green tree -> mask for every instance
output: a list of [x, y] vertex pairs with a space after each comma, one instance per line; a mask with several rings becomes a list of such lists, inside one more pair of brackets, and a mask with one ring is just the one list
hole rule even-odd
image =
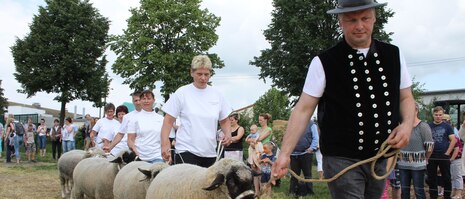
[[[288, 96], [281, 91], [275, 88], [271, 88], [255, 102], [255, 105], [253, 109], [254, 116], [253, 121], [258, 125], [258, 116], [263, 113], [267, 113], [271, 114], [273, 120], [287, 120], [290, 115], [290, 108], [289, 104], [290, 104]], [[271, 125], [272, 121], [269, 121]]]
[[195, 55], [202, 54], [207, 54], [213, 62], [213, 68], [221, 68], [225, 65], [216, 54], [208, 54], [207, 51], [216, 44], [218, 37], [214, 30], [219, 26], [220, 18], [212, 14], [206, 9], [200, 9], [200, 0], [140, 0], [140, 7], [131, 9], [132, 16], [128, 20], [128, 26], [123, 35], [115, 36], [112, 40], [111, 49], [118, 55], [117, 59], [112, 67], [113, 71], [125, 79], [124, 83], [129, 84], [130, 88], [139, 90], [144, 89], [151, 89], [155, 88], [155, 82], [162, 82], [161, 93], [165, 101], [169, 98], [169, 94], [174, 92], [177, 88], [192, 81], [189, 72], [191, 60]]
[[46, 0], [46, 7], [39, 6], [39, 13], [33, 17], [33, 22], [29, 25], [30, 31], [23, 39], [17, 38], [15, 44], [11, 48], [16, 68], [14, 75], [22, 87], [18, 91], [30, 97], [39, 92], [56, 93], [54, 100], [61, 102], [60, 122], [64, 119], [66, 103], [78, 99], [94, 102], [96, 106], [102, 106], [102, 98], [107, 97], [110, 80], [105, 70], [106, 60], [104, 53], [108, 37], [109, 21], [98, 12], [87, 0]]
[[0, 80], [0, 117], [1, 115], [0, 121], [3, 121], [3, 116], [6, 111], [7, 107], [8, 107], [8, 103], [7, 98], [4, 97], [4, 90], [1, 86], [2, 80]]
[[[335, 15], [326, 14], [326, 11], [332, 9], [336, 6], [336, 1], [332, 0], [324, 0], [320, 1], [306, 0], [293, 1], [283, 0], [273, 0], [274, 9], [272, 12], [272, 22], [264, 32], [264, 36], [271, 43], [271, 48], [262, 50], [260, 57], [254, 57], [250, 64], [260, 68], [259, 78], [265, 80], [268, 76], [272, 81], [272, 85], [283, 90], [287, 94], [291, 96], [300, 96], [311, 59], [323, 50], [332, 46], [342, 38], [342, 33], [338, 25], [337, 19]], [[392, 16], [394, 12], [381, 8], [377, 10], [377, 20], [373, 33], [375, 37], [383, 41], [390, 42], [389, 36], [393, 33], [387, 33], [383, 30], [388, 18]]]

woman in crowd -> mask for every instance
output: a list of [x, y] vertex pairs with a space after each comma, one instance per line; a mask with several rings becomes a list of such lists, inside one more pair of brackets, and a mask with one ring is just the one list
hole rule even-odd
[[118, 131], [119, 129], [120, 124], [114, 117], [115, 111], [115, 107], [112, 103], [108, 103], [110, 104], [105, 105], [104, 111], [106, 117], [99, 119], [93, 128], [90, 136], [93, 141], [95, 137], [96, 138], [95, 140], [97, 147], [101, 148], [108, 147], [110, 146], [110, 142], [112, 141], [114, 133]]
[[216, 135], [218, 122], [225, 136], [221, 140], [222, 144], [229, 145], [231, 141], [230, 121], [228, 117], [232, 110], [223, 95], [220, 91], [208, 85], [209, 80], [212, 72], [212, 64], [208, 56], [204, 55], [194, 56], [191, 65], [190, 74], [193, 79], [193, 83], [180, 87], [169, 99], [163, 107], [163, 110], [166, 114], [163, 122], [162, 135], [162, 153], [164, 161], [172, 161], [170, 150], [171, 147], [169, 139], [169, 135], [176, 120], [179, 119], [181, 124], [177, 130], [175, 147], [176, 149], [176, 163], [189, 163], [204, 167], [210, 167], [216, 160], [217, 152], [216, 154], [217, 140]]
[[[7, 120], [6, 125], [5, 141], [6, 151], [6, 161], [7, 163], [11, 162], [11, 158], [12, 154], [13, 151], [16, 158], [16, 162], [19, 163], [20, 159], [19, 148], [19, 144], [18, 147], [15, 147], [17, 139], [19, 143], [22, 138], [22, 137], [16, 135], [15, 132], [15, 128], [14, 119], [12, 115], [11, 114]], [[17, 148], [18, 150], [15, 149]]]
[[258, 141], [262, 142], [262, 144], [264, 144], [270, 142], [272, 137], [272, 131], [271, 127], [268, 127], [268, 123], [271, 119], [271, 115], [267, 113], [263, 113], [261, 114], [260, 114], [258, 119], [260, 126], [258, 130], [260, 136]]
[[231, 125], [231, 134], [232, 138], [231, 139], [232, 143], [228, 146], [224, 148], [224, 157], [227, 158], [235, 159], [241, 161], [243, 161], [243, 145], [242, 145], [244, 138], [244, 128], [238, 124], [239, 120], [239, 114], [237, 113], [232, 113], [229, 117], [229, 118]]
[[45, 123], [45, 119], [42, 118], [40, 121], [40, 124], [37, 129], [38, 137], [38, 142], [39, 146], [40, 154], [41, 157], [45, 157], [46, 149], [46, 143], [47, 131], [47, 127]]
[[52, 156], [53, 160], [59, 159], [61, 155], [62, 149], [61, 138], [62, 134], [61, 133], [61, 129], [59, 126], [59, 120], [57, 119], [54, 120], [54, 125], [50, 130], [50, 136], [52, 147]]
[[67, 152], [75, 149], [75, 136], [77, 132], [75, 132], [75, 129], [72, 123], [73, 123], [72, 119], [69, 117], [68, 116], [65, 120], [65, 123], [62, 129], [61, 128], [62, 136], [62, 141], [63, 153], [65, 153]]
[[155, 100], [153, 92], [149, 90], [145, 90], [140, 94], [140, 98], [142, 106], [142, 110], [138, 113], [133, 115], [128, 125], [127, 134], [127, 142], [130, 149], [135, 152], [139, 159], [151, 163], [159, 163], [163, 162], [161, 154], [160, 138], [162, 123], [163, 125], [163, 117], [154, 111], [153, 107]]
[[[117, 145], [116, 145], [111, 149], [110, 153], [116, 155], [121, 150], [128, 147], [127, 142], [127, 136], [128, 135], [124, 134], [123, 138], [119, 141]], [[123, 118], [127, 113], [128, 115], [128, 109], [125, 105], [121, 105], [116, 108], [116, 113], [117, 119], [120, 125], [118, 126], [121, 126], [122, 120], [123, 122]], [[113, 137], [115, 137], [118, 133], [120, 131], [114, 131]], [[118, 127], [119, 130], [121, 128], [119, 127]]]

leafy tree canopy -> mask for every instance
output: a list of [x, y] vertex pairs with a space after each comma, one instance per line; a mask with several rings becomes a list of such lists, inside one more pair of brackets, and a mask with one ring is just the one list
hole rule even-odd
[[[260, 68], [259, 78], [265, 80], [268, 76], [272, 81], [272, 86], [282, 89], [284, 93], [293, 96], [300, 96], [311, 59], [322, 51], [332, 46], [342, 38], [342, 32], [339, 27], [336, 15], [327, 14], [326, 11], [332, 9], [336, 6], [336, 1], [332, 0], [323, 0], [319, 1], [307, 0], [290, 1], [284, 0], [273, 0], [274, 9], [272, 12], [272, 22], [264, 32], [264, 36], [271, 43], [271, 48], [262, 50], [260, 56], [253, 59], [250, 64]], [[383, 30], [388, 18], [394, 14], [391, 10], [387, 10], [383, 7], [376, 10], [377, 12], [377, 19], [373, 33], [374, 37], [382, 41], [389, 42], [391, 33], [387, 33]]]
[[86, 0], [46, 0], [46, 7], [39, 6], [39, 13], [33, 17], [33, 21], [30, 25], [30, 32], [23, 39], [17, 38], [15, 44], [11, 48], [16, 68], [15, 77], [21, 85], [19, 92], [26, 93], [28, 98], [39, 92], [58, 93], [54, 100], [61, 102], [61, 122], [63, 120], [66, 103], [76, 99], [86, 100], [94, 102], [96, 106], [102, 106], [102, 98], [108, 95], [109, 79], [105, 69], [107, 61], [104, 54], [108, 37], [109, 21], [104, 17]]
[[[272, 88], [269, 90], [255, 102], [255, 105], [253, 109], [254, 116], [253, 121], [258, 125], [258, 116], [263, 113], [267, 113], [271, 114], [273, 120], [286, 120], [289, 118], [291, 110], [289, 104], [290, 104], [288, 96], [281, 91], [275, 88]], [[272, 121], [269, 121], [271, 125]]]
[[2, 119], [4, 114], [8, 106], [8, 102], [6, 97], [4, 97], [4, 90], [1, 86], [1, 82], [2, 82], [0, 79], [0, 115], [2, 118], [0, 118], [0, 120], [4, 120]]
[[155, 83], [159, 81], [164, 84], [161, 88], [161, 92], [166, 101], [169, 97], [169, 94], [174, 92], [177, 88], [192, 81], [189, 72], [191, 60], [196, 55], [203, 54], [207, 54], [213, 62], [213, 68], [221, 68], [225, 65], [216, 54], [208, 54], [208, 50], [216, 44], [218, 37], [214, 30], [219, 26], [220, 18], [212, 14], [206, 9], [200, 9], [200, 0], [140, 0], [140, 7], [131, 9], [132, 16], [128, 20], [128, 26], [122, 35], [113, 37], [112, 41], [111, 48], [118, 56], [116, 61], [112, 68], [114, 72], [125, 79], [124, 83], [129, 84], [130, 88], [138, 90], [155, 88]]

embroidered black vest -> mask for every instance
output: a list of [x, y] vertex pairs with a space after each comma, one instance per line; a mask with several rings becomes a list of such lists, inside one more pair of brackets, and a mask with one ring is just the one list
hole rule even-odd
[[322, 63], [326, 78], [326, 85], [323, 95], [320, 99], [318, 111], [321, 132], [320, 141], [321, 150], [323, 155], [345, 157], [359, 159], [364, 159], [374, 156], [394, 128], [398, 125], [400, 118], [399, 106], [400, 78], [400, 63], [399, 50], [396, 46], [373, 40], [366, 57], [362, 54], [358, 54], [356, 50], [352, 48], [343, 40], [333, 47], [318, 55]]

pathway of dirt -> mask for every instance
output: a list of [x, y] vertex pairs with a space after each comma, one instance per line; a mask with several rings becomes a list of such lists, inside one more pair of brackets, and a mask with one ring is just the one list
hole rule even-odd
[[56, 167], [56, 163], [49, 163], [35, 162], [37, 163], [21, 162], [19, 165], [15, 163], [5, 163], [5, 159], [0, 159], [0, 177], [1, 181], [0, 192], [0, 198], [3, 199], [57, 199], [61, 198], [58, 174]]

